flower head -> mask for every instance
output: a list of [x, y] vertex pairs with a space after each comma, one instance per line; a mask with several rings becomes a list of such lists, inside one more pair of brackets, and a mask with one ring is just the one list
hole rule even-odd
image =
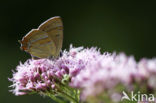
[[[90, 101], [90, 103], [101, 102], [106, 98], [110, 98], [112, 101], [119, 101], [121, 97], [122, 90], [129, 91], [134, 90], [139, 87], [140, 91], [146, 90], [150, 89], [154, 91], [156, 90], [156, 59], [143, 59], [138, 62], [137, 63], [133, 56], [127, 56], [123, 53], [118, 54], [114, 53], [113, 54], [107, 53], [100, 53], [100, 51], [95, 48], [90, 48], [83, 49], [83, 47], [75, 48], [71, 46], [69, 51], [63, 51], [62, 56], [57, 59], [53, 60], [49, 59], [27, 60], [24, 64], [20, 63], [13, 75], [14, 76], [10, 79], [13, 83], [12, 87], [14, 88], [13, 91], [16, 95], [22, 95], [33, 92], [44, 93], [48, 92], [53, 93], [64, 91], [64, 89], [61, 89], [61, 86], [69, 85], [71, 88], [75, 88], [81, 90], [81, 101]], [[141, 87], [141, 85], [145, 85]]]
[[59, 83], [63, 80], [64, 80], [65, 75], [69, 75], [69, 76], [71, 79], [77, 75], [78, 75], [81, 70], [85, 68], [86, 64], [90, 63], [89, 62], [98, 58], [100, 54], [100, 52], [97, 52], [95, 48], [88, 49], [84, 49], [81, 47], [77, 48], [73, 48], [71, 45], [69, 52], [65, 51], [63, 52], [63, 56], [58, 59], [54, 60], [48, 59], [42, 59], [34, 60], [30, 59], [25, 62], [24, 64], [20, 63], [21, 64], [17, 66], [16, 71], [15, 73], [14, 71], [13, 77], [9, 80], [13, 82], [13, 85], [10, 86], [14, 88], [13, 91], [15, 94], [16, 95], [23, 95], [32, 92], [45, 92], [56, 89]]
[[60, 79], [62, 79], [63, 75], [67, 73], [66, 71], [62, 72], [62, 68], [57, 68], [59, 67], [55, 66], [55, 62], [48, 59], [41, 59], [37, 60], [29, 60], [24, 63], [25, 64], [20, 63], [20, 64], [16, 69], [17, 72], [14, 72], [13, 77], [11, 80], [14, 84], [11, 86], [15, 88], [13, 91], [15, 94], [16, 95], [21, 95], [26, 94], [30, 92], [38, 92], [43, 91], [41, 92], [47, 91], [54, 88], [56, 82], [55, 78]]

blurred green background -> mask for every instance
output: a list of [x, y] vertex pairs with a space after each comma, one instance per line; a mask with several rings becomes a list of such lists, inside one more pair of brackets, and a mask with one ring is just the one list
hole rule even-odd
[[57, 1], [51, 0], [6, 0], [4, 1], [0, 0], [0, 28], [1, 32], [0, 37], [0, 96], [0, 103], [32, 103], [36, 102], [41, 103], [52, 103], [49, 98], [44, 98], [38, 95], [15, 96], [7, 90], [11, 89], [7, 87], [12, 84], [7, 78], [12, 76], [12, 70], [14, 70], [19, 63], [19, 61], [25, 62], [29, 58], [31, 58], [30, 55], [19, 49], [20, 45], [17, 41], [19, 40], [28, 32], [33, 28], [37, 28], [42, 22], [54, 16], [61, 16], [63, 20], [64, 26], [64, 38], [63, 49], [68, 49], [71, 42], [75, 47], [82, 46], [87, 47], [96, 46], [100, 48], [102, 52], [106, 51], [111, 52], [115, 51], [120, 52], [124, 52], [128, 55], [134, 55], [136, 58], [138, 60], [144, 57], [151, 58], [156, 56], [156, 7], [154, 1], [149, 1], [143, 2], [126, 0], [124, 1], [107, 1], [103, 0], [102, 2], [98, 1], [74, 1], [62, 0]]

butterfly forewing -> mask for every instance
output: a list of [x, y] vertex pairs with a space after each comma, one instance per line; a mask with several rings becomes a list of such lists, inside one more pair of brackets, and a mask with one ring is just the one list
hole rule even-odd
[[39, 26], [39, 30], [41, 30], [45, 32], [47, 32], [48, 36], [53, 40], [56, 47], [56, 54], [53, 56], [57, 57], [59, 54], [62, 47], [63, 37], [63, 25], [62, 21], [60, 17], [54, 17], [48, 20], [44, 23]]

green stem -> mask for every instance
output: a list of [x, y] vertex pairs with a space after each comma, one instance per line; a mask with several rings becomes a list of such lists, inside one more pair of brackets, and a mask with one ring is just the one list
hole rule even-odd
[[79, 102], [80, 98], [80, 91], [79, 90], [75, 90], [76, 94], [75, 97], [78, 102]]
[[64, 97], [68, 99], [73, 103], [80, 103], [77, 101], [73, 98], [67, 94], [63, 92], [60, 92], [60, 96]]
[[58, 98], [56, 98], [53, 94], [47, 93], [47, 96], [51, 97], [50, 98], [58, 103], [65, 103], [63, 101]]

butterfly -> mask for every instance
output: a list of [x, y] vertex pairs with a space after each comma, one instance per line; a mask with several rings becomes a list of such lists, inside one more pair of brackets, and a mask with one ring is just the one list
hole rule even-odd
[[37, 29], [33, 29], [24, 36], [21, 41], [19, 41], [21, 44], [21, 50], [23, 50], [31, 54], [32, 58], [47, 58], [51, 57], [56, 58], [59, 56], [62, 46], [63, 38], [63, 24], [61, 18], [58, 16], [54, 17], [53, 17], [42, 23]]

